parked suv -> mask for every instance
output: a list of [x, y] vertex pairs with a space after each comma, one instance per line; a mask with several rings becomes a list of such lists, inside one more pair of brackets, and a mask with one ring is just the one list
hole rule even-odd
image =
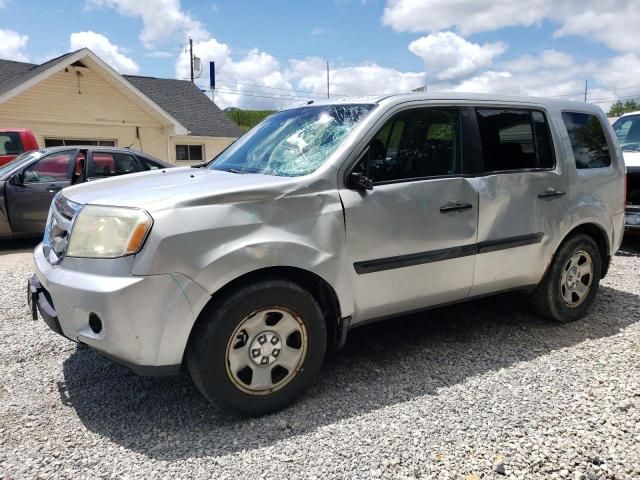
[[203, 395], [221, 408], [244, 415], [256, 415], [280, 409], [302, 394], [316, 378], [327, 350], [343, 346], [348, 331], [367, 322], [509, 290], [530, 291], [533, 305], [544, 317], [564, 323], [585, 316], [622, 238], [624, 223], [624, 164], [615, 136], [601, 109], [586, 104], [535, 99], [462, 95], [404, 94], [377, 98], [359, 98], [304, 106], [272, 114], [207, 165], [144, 173], [68, 188], [54, 198], [43, 243], [35, 249], [36, 274], [29, 283], [30, 302], [54, 331], [89, 346], [141, 374], [177, 374], [184, 365]]

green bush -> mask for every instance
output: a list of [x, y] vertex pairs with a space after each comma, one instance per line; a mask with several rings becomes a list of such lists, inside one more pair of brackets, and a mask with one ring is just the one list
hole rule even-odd
[[239, 126], [243, 133], [247, 131], [259, 123], [265, 118], [274, 113], [274, 111], [262, 110], [231, 110], [225, 112], [227, 116], [235, 122]]

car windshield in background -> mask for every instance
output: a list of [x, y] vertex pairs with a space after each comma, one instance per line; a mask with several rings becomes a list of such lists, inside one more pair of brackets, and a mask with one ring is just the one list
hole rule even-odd
[[0, 179], [8, 172], [12, 170], [16, 167], [25, 164], [31, 160], [39, 158], [44, 154], [40, 151], [31, 151], [23, 154], [14, 159], [10, 162], [1, 166], [0, 167]]
[[638, 115], [631, 115], [620, 118], [612, 125], [622, 150], [631, 151], [640, 151], [640, 114]]
[[319, 168], [340, 145], [357, 124], [373, 109], [374, 105], [367, 104], [310, 106], [279, 112], [269, 117], [242, 137], [209, 165], [209, 169], [228, 171], [236, 173], [256, 173], [280, 176], [301, 176], [309, 174]]

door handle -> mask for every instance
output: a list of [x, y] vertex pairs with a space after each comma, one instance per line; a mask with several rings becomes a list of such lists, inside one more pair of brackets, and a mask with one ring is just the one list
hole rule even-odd
[[440, 207], [440, 212], [443, 213], [447, 213], [456, 211], [460, 211], [467, 210], [472, 208], [472, 204], [463, 204], [456, 202], [450, 202]]
[[546, 191], [539, 194], [538, 193], [538, 198], [541, 199], [549, 199], [551, 200], [565, 195], [567, 193], [566, 192], [553, 189], [551, 189]]

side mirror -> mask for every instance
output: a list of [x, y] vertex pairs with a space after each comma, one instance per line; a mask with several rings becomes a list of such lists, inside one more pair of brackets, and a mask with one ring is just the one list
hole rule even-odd
[[356, 173], [354, 172], [349, 175], [349, 186], [354, 189], [361, 190], [373, 190], [373, 181], [361, 173]]
[[10, 177], [10, 183], [13, 185], [17, 186], [24, 185], [24, 177], [22, 173], [16, 173]]

